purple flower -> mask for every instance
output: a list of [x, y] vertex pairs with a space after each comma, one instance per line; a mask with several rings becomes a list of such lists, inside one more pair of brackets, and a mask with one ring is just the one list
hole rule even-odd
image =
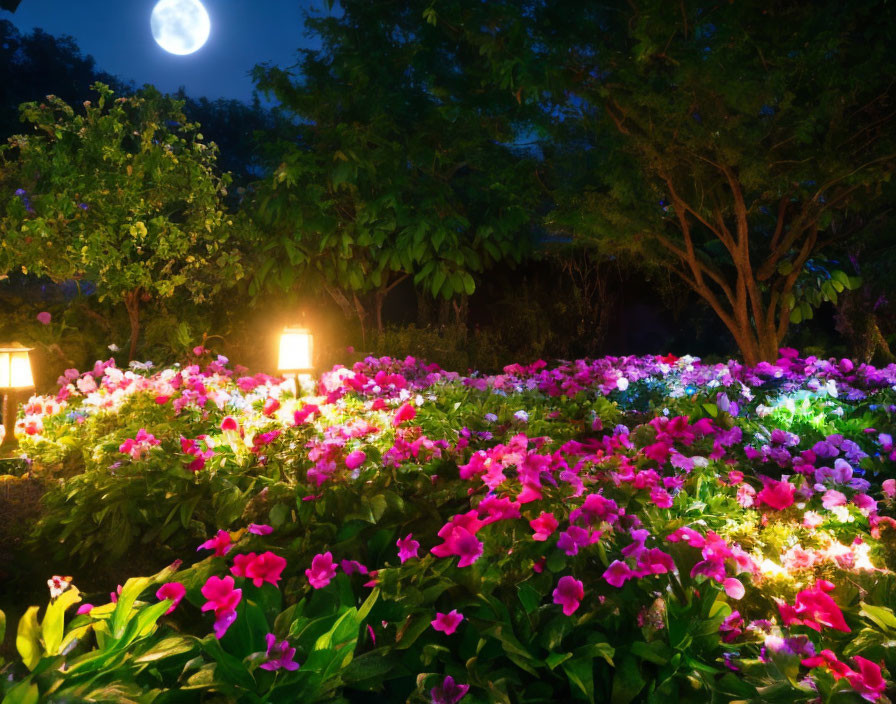
[[430, 693], [432, 704], [456, 704], [466, 695], [469, 690], [469, 685], [455, 683], [454, 679], [450, 675], [445, 677], [441, 685], [432, 689]]
[[272, 633], [266, 634], [267, 652], [266, 650], [267, 661], [261, 664], [259, 668], [271, 671], [282, 669], [293, 671], [299, 669], [299, 664], [294, 661], [294, 657], [296, 649], [289, 646], [289, 642], [286, 639], [278, 643], [276, 636]]

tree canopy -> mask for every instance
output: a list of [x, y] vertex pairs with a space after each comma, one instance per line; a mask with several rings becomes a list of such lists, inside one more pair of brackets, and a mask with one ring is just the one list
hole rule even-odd
[[258, 278], [289, 287], [303, 267], [315, 271], [336, 300], [365, 320], [364, 294], [373, 293], [378, 324], [383, 297], [409, 275], [426, 291], [447, 298], [474, 292], [475, 278], [496, 262], [518, 260], [529, 243], [531, 216], [537, 204], [533, 164], [515, 148], [525, 111], [512, 96], [493, 90], [474, 49], [460, 40], [457, 32], [426, 20], [429, 2], [377, 3], [350, 0], [340, 4], [341, 16], [309, 17], [306, 25], [321, 41], [321, 49], [302, 51], [295, 71], [263, 66], [256, 71], [259, 86], [274, 96], [295, 119], [294, 134], [271, 145], [280, 166], [258, 192], [258, 211], [266, 230], [272, 234]]
[[77, 111], [60, 98], [49, 96], [45, 102], [23, 104], [22, 118], [33, 130], [10, 138], [0, 153], [0, 199], [5, 205], [0, 222], [0, 270], [20, 269], [57, 280], [82, 279], [95, 283], [99, 297], [126, 304], [131, 322], [131, 358], [136, 352], [140, 304], [154, 297], [170, 297], [181, 290], [199, 302], [242, 277], [241, 255], [233, 245], [234, 223], [222, 204], [229, 177], [217, 174], [215, 148], [204, 143], [196, 125], [186, 121], [180, 103], [149, 89], [131, 97], [116, 97], [109, 87], [97, 83], [98, 98]]
[[[554, 163], [556, 207], [547, 219], [553, 228], [599, 242], [606, 249], [634, 249], [670, 268], [710, 305], [731, 332], [748, 363], [773, 357], [790, 323], [810, 314], [815, 295], [799, 297], [801, 279], [809, 284], [819, 269], [807, 270], [810, 259], [822, 257], [846, 235], [864, 228], [891, 190], [890, 178], [896, 159], [893, 130], [894, 72], [896, 65], [893, 5], [879, 0], [849, 2], [738, 3], [655, 0], [568, 5], [537, 0], [520, 3], [489, 3], [494, 22], [465, 25], [467, 38], [490, 63], [494, 80], [508, 93], [540, 106], [553, 134]], [[459, 3], [433, 3], [434, 21], [456, 24]], [[828, 300], [851, 281], [842, 272], [821, 282]]]

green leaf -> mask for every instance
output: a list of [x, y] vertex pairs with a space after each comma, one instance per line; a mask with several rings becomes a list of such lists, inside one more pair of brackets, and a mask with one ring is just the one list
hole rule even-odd
[[37, 704], [40, 697], [39, 689], [37, 685], [26, 680], [18, 684], [8, 691], [2, 701], [2, 704]]
[[541, 601], [541, 594], [530, 585], [526, 583], [522, 583], [517, 589], [518, 597], [527, 614], [530, 614], [537, 609]]
[[611, 699], [612, 704], [628, 704], [634, 700], [647, 683], [640, 671], [637, 660], [632, 657], [624, 657], [617, 665], [613, 679]]
[[576, 658], [562, 663], [562, 667], [574, 689], [580, 691], [590, 702], [594, 702], [593, 660], [584, 658]]

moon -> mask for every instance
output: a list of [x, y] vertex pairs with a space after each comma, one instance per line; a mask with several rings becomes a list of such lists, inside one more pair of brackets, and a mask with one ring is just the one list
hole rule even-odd
[[184, 55], [193, 53], [202, 47], [209, 37], [211, 25], [208, 13], [199, 0], [159, 0], [152, 10], [150, 21], [152, 34], [156, 42], [166, 51], [173, 54]]

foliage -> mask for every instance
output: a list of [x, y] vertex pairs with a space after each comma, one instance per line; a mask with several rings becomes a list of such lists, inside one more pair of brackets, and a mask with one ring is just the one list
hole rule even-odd
[[269, 145], [279, 166], [258, 190], [257, 214], [264, 226], [263, 261], [254, 278], [256, 291], [268, 285], [291, 288], [306, 270], [314, 271], [347, 313], [366, 319], [365, 293], [373, 296], [376, 325], [381, 330], [381, 301], [396, 284], [410, 276], [425, 292], [446, 298], [473, 293], [477, 279], [493, 264], [519, 261], [527, 247], [533, 208], [537, 205], [532, 160], [514, 149], [523, 115], [512, 97], [496, 94], [479, 80], [477, 54], [456, 41], [454, 34], [433, 26], [423, 17], [428, 2], [375, 5], [365, 2], [342, 2], [339, 16], [309, 16], [305, 26], [321, 43], [321, 48], [304, 50], [294, 73], [267, 65], [256, 70], [259, 87], [279, 100], [281, 110], [295, 117], [294, 133]]
[[[492, 67], [493, 79], [507, 92], [541, 108], [552, 135], [546, 151], [558, 206], [547, 219], [555, 229], [598, 242], [607, 250], [637, 251], [669, 268], [708, 303], [730, 331], [748, 363], [773, 359], [798, 304], [792, 297], [809, 260], [864, 230], [890, 196], [896, 145], [893, 140], [892, 85], [888, 78], [896, 60], [890, 35], [894, 19], [892, 6], [885, 2], [706, 3], [700, 2], [578, 3], [573, 8], [536, 0], [522, 3], [488, 3], [489, 22], [459, 23], [464, 3], [433, 3], [433, 22], [463, 28], [464, 40], [476, 47]], [[808, 316], [801, 305], [797, 323]]]
[[[313, 395], [295, 399], [278, 378], [236, 376], [221, 358], [181, 368], [123, 372], [108, 364], [67, 378], [59, 396], [32, 398], [18, 424], [21, 442], [50, 488], [37, 542], [99, 562], [148, 550], [165, 560], [199, 551], [199, 563], [170, 568], [162, 577], [126, 582], [110, 604], [89, 607], [66, 623], [61, 614], [81, 597], [103, 604], [106, 599], [64, 588], [40, 620], [35, 608], [19, 622], [20, 663], [10, 665], [5, 696], [47, 698], [49, 691], [112, 698], [115, 691], [162, 701], [205, 690], [239, 701], [307, 701], [438, 698], [447, 676], [469, 688], [469, 701], [807, 701], [884, 701], [885, 675], [896, 667], [892, 589], [894, 510], [894, 366], [881, 369], [783, 352], [774, 365], [704, 364], [693, 358], [629, 357], [507, 367], [502, 374], [460, 376], [412, 359], [371, 358], [323, 374]], [[241, 595], [230, 619], [209, 636], [208, 586], [231, 574]], [[54, 465], [74, 453], [84, 465], [76, 477], [53, 480]], [[186, 599], [179, 606], [151, 593], [176, 580]], [[265, 670], [293, 657], [298, 670]], [[451, 611], [463, 616], [447, 626]]]
[[94, 284], [100, 298], [125, 303], [131, 322], [131, 358], [135, 355], [141, 302], [154, 298], [167, 298], [182, 290], [199, 302], [231, 284], [243, 274], [239, 254], [234, 248], [234, 221], [223, 209], [222, 199], [228, 179], [215, 173], [215, 150], [202, 142], [196, 125], [186, 123], [179, 104], [150, 89], [132, 98], [115, 98], [110, 88], [97, 83], [98, 101], [85, 103], [83, 115], [56, 97], [22, 106], [22, 117], [35, 128], [34, 134], [14, 136], [3, 150], [2, 227], [5, 233], [0, 251], [0, 270], [20, 269], [57, 280], [84, 279]]

